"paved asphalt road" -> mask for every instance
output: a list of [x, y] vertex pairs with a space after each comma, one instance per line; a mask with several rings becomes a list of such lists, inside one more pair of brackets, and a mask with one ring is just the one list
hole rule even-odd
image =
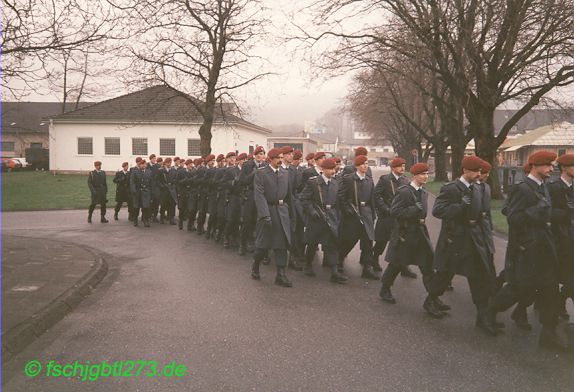
[[[288, 289], [273, 285], [274, 267], [263, 267], [263, 280], [258, 282], [249, 279], [250, 259], [225, 250], [206, 239], [168, 225], [155, 225], [150, 229], [131, 227], [122, 210], [120, 222], [86, 224], [86, 211], [4, 213], [2, 225], [4, 233], [56, 239], [87, 245], [105, 252], [110, 268], [107, 278], [76, 309], [9, 363], [3, 364], [4, 391], [248, 391], [574, 391], [574, 355], [549, 353], [536, 349], [537, 332], [526, 333], [515, 328], [506, 314], [501, 319], [507, 323], [506, 333], [496, 338], [485, 337], [474, 326], [475, 314], [466, 281], [457, 277], [454, 282], [455, 291], [444, 296], [444, 301], [453, 306], [452, 315], [444, 320], [434, 320], [426, 316], [421, 307], [424, 296], [422, 281], [398, 278], [393, 291], [399, 303], [393, 306], [382, 303], [378, 297], [379, 282], [360, 280], [357, 248], [349, 257], [347, 270], [352, 279], [346, 286], [331, 285], [324, 269], [317, 278], [309, 278], [298, 272], [289, 272], [295, 287]], [[51, 359], [61, 363], [139, 360], [156, 361], [159, 367], [174, 361], [187, 367], [187, 376], [167, 378], [159, 377], [101, 378], [97, 381], [81, 381], [75, 378], [26, 377], [22, 371], [29, 360], [39, 360], [44, 367]], [[497, 238], [497, 265], [501, 265], [506, 243]], [[436, 240], [439, 222], [430, 219], [431, 236]], [[534, 315], [529, 316], [539, 330]]]

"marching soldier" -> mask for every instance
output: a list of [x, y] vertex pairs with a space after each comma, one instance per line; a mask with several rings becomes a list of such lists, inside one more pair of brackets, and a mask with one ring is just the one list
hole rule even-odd
[[[290, 205], [291, 211], [291, 226], [292, 238], [297, 224], [297, 218], [295, 193], [299, 185], [296, 183], [297, 179], [297, 171], [291, 164], [293, 160], [293, 155], [294, 149], [290, 146], [283, 146], [280, 150], [283, 156], [281, 168], [288, 173], [289, 182], [289, 186], [292, 193], [289, 198], [293, 201]], [[303, 249], [295, 247], [295, 241], [291, 241], [291, 246], [289, 254], [288, 268], [298, 271], [302, 271], [303, 267], [299, 263], [303, 261], [304, 254], [303, 253]]]
[[149, 162], [146, 166], [152, 171], [153, 190], [151, 206], [151, 213], [153, 222], [155, 223], [159, 222], [157, 217], [159, 210], [160, 201], [161, 199], [160, 188], [157, 183], [159, 170], [161, 169], [163, 160], [160, 156], [158, 159], [154, 153], [149, 156]]
[[389, 213], [394, 222], [392, 224], [392, 232], [386, 258], [389, 264], [386, 268], [382, 277], [382, 284], [380, 296], [385, 302], [392, 304], [397, 303], [390, 289], [399, 273], [403, 271], [406, 265], [417, 265], [422, 273], [424, 286], [428, 294], [422, 307], [434, 318], [443, 318], [443, 311], [448, 311], [450, 307], [441, 302], [439, 297], [442, 293], [435, 283], [433, 268], [433, 248], [425, 222], [428, 206], [428, 195], [423, 187], [428, 179], [428, 165], [424, 163], [417, 163], [410, 168], [414, 178], [408, 185], [404, 185], [398, 188], [392, 202]]
[[340, 221], [340, 209], [338, 203], [339, 182], [334, 179], [336, 164], [335, 159], [324, 159], [322, 163], [322, 172], [320, 176], [310, 178], [299, 197], [305, 213], [309, 218], [307, 222], [307, 227], [304, 233], [305, 240], [308, 245], [305, 254], [305, 264], [304, 271], [307, 276], [316, 276], [312, 264], [319, 243], [322, 247], [326, 262], [332, 271], [330, 281], [334, 283], [343, 283], [347, 281], [347, 277], [338, 272], [337, 268], [338, 262], [338, 244]]
[[[344, 167], [342, 171], [342, 175], [344, 176], [350, 174], [351, 174], [356, 171], [356, 166], [352, 164]], [[355, 152], [355, 158], [359, 156], [367, 156], [368, 152], [366, 148], [364, 147], [357, 147], [354, 152]], [[367, 173], [368, 176], [372, 178], [372, 172], [370, 167], [369, 166]]]
[[89, 173], [88, 180], [88, 185], [91, 195], [91, 203], [89, 207], [88, 223], [92, 223], [92, 215], [97, 204], [99, 204], [101, 208], [101, 223], [108, 223], [108, 221], [105, 217], [106, 212], [107, 194], [107, 185], [105, 172], [101, 170], [102, 163], [99, 161], [95, 161], [94, 164], [95, 169]]
[[321, 165], [323, 160], [326, 159], [326, 152], [315, 152], [313, 160], [313, 165], [309, 167], [303, 171], [302, 178], [301, 189], [305, 188], [306, 183], [309, 178], [319, 176], [321, 173]]
[[339, 268], [342, 273], [344, 260], [359, 240], [361, 252], [360, 261], [362, 268], [362, 278], [373, 279], [379, 279], [372, 269], [373, 257], [373, 251], [372, 244], [375, 237], [374, 232], [375, 211], [374, 192], [374, 186], [372, 178], [367, 175], [368, 169], [368, 158], [362, 154], [355, 158], [354, 162], [357, 170], [353, 173], [342, 177], [339, 192], [339, 202], [342, 212], [342, 220], [340, 238]]
[[191, 185], [187, 181], [188, 177], [190, 173], [193, 161], [192, 159], [188, 159], [184, 161], [185, 167], [183, 170], [178, 170], [177, 177], [178, 213], [179, 211], [178, 220], [178, 226], [179, 230], [183, 230], [183, 223], [185, 219], [189, 214], [189, 201], [191, 190]]
[[[375, 228], [375, 238], [376, 242], [373, 250], [375, 259], [373, 267], [375, 271], [380, 272], [382, 269], [379, 262], [379, 258], [383, 253], [390, 237], [394, 220], [390, 215], [390, 209], [392, 201], [397, 191], [401, 186], [409, 184], [409, 180], [404, 176], [406, 161], [400, 157], [396, 157], [390, 163], [391, 173], [380, 177], [374, 190], [376, 207], [378, 216]], [[408, 265], [404, 265], [400, 276], [411, 278], [416, 278], [416, 274], [410, 270]]]
[[214, 179], [214, 183], [216, 187], [217, 191], [217, 211], [216, 216], [217, 216], [215, 240], [219, 243], [223, 241], [226, 218], [227, 199], [226, 196], [222, 181], [225, 175], [226, 167], [226, 159], [224, 155], [220, 153], [221, 159], [221, 167], [219, 167]]
[[527, 158], [530, 171], [524, 181], [514, 186], [511, 190], [505, 210], [509, 226], [509, 236], [505, 264], [505, 278], [507, 282], [493, 298], [489, 308], [489, 320], [491, 328], [495, 321], [496, 314], [505, 310], [520, 301], [529, 299], [536, 293], [540, 318], [542, 326], [539, 343], [541, 347], [553, 349], [564, 349], [556, 333], [558, 318], [557, 306], [559, 302], [558, 281], [558, 263], [551, 225], [552, 215], [552, 201], [547, 187], [544, 182], [550, 175], [553, 170], [552, 162], [557, 158], [555, 152], [539, 151]]
[[290, 245], [291, 237], [289, 200], [291, 193], [289, 186], [288, 174], [280, 169], [282, 155], [279, 149], [275, 148], [268, 152], [269, 165], [258, 169], [255, 173], [254, 184], [254, 195], [257, 213], [257, 223], [256, 248], [251, 273], [252, 279], [260, 280], [259, 266], [269, 249], [273, 249], [277, 268], [275, 284], [285, 287], [291, 287], [292, 283], [288, 279], [285, 273], [287, 262], [287, 251]]
[[557, 161], [561, 174], [560, 179], [547, 185], [551, 197], [552, 209], [552, 230], [556, 245], [558, 261], [560, 282], [563, 285], [560, 294], [560, 303], [558, 309], [560, 317], [568, 320], [569, 316], [566, 310], [566, 302], [569, 297], [574, 301], [574, 188], [573, 184], [574, 176], [574, 154], [570, 153], [559, 156]]
[[240, 170], [236, 165], [236, 161], [237, 157], [235, 152], [229, 152], [226, 156], [227, 165], [225, 169], [224, 174], [221, 180], [222, 187], [226, 203], [225, 212], [225, 219], [223, 245], [226, 249], [231, 247], [232, 238], [237, 234], [238, 230], [240, 215], [240, 198], [238, 190], [239, 186], [239, 180]]
[[190, 179], [191, 189], [189, 209], [188, 231], [196, 231], [195, 222], [198, 217], [198, 213], [200, 210], [202, 201], [201, 197], [203, 193], [203, 182], [206, 171], [202, 158], [197, 158], [193, 160], [194, 169], [192, 170]]
[[118, 221], [118, 214], [120, 210], [123, 203], [126, 202], [129, 214], [131, 210], [131, 202], [129, 182], [130, 178], [130, 174], [128, 170], [129, 164], [127, 161], [122, 164], [122, 170], [117, 171], [113, 180], [116, 185], [116, 205], [114, 211], [114, 220]]
[[305, 158], [306, 164], [306, 168], [310, 168], [315, 166], [314, 158], [315, 154], [315, 153], [310, 152], [312, 153], [308, 153]]
[[239, 253], [242, 254], [246, 251], [253, 251], [253, 238], [257, 217], [257, 213], [254, 198], [254, 185], [253, 187], [255, 172], [257, 169], [266, 165], [265, 160], [265, 149], [261, 146], [257, 146], [253, 153], [254, 159], [246, 162], [241, 169], [240, 177], [239, 181], [243, 188], [242, 205], [241, 214], [242, 212], [242, 228], [240, 236], [240, 246]]
[[205, 232], [205, 225], [209, 204], [209, 199], [211, 191], [211, 185], [215, 172], [215, 155], [210, 154], [204, 158], [205, 165], [204, 170], [201, 180], [201, 183], [198, 188], [199, 208], [198, 207], [197, 230], [197, 234], [202, 236]]
[[305, 227], [305, 223], [304, 219], [305, 215], [303, 207], [299, 197], [299, 195], [302, 190], [302, 176], [304, 169], [301, 165], [302, 152], [296, 149], [293, 153], [293, 158], [291, 166], [294, 172], [293, 188], [293, 204], [294, 216], [293, 214], [294, 228], [292, 234], [292, 250], [295, 255], [300, 255], [300, 258], [304, 258], [305, 252], [305, 239], [304, 235]]
[[131, 177], [130, 186], [134, 211], [134, 216], [133, 223], [136, 228], [138, 225], [139, 210], [142, 209], [142, 219], [145, 227], [150, 227], [151, 206], [153, 190], [153, 174], [150, 168], [146, 166], [145, 160], [141, 159], [138, 163], [138, 169], [134, 170]]
[[445, 290], [454, 274], [467, 277], [473, 302], [477, 309], [476, 326], [490, 335], [496, 335], [498, 329], [487, 321], [487, 311], [489, 299], [493, 292], [496, 273], [488, 247], [488, 240], [483, 230], [482, 222], [483, 202], [481, 191], [476, 183], [480, 176], [482, 160], [475, 156], [467, 156], [462, 161], [463, 174], [460, 178], [444, 185], [441, 189], [433, 207], [433, 215], [442, 220], [441, 230], [436, 248], [434, 264], [437, 271], [437, 284]]
[[215, 234], [217, 226], [217, 216], [218, 200], [219, 196], [218, 187], [219, 175], [220, 177], [222, 169], [224, 162], [224, 158], [223, 154], [219, 154], [216, 159], [216, 163], [214, 173], [209, 182], [206, 186], [208, 189], [208, 216], [206, 239], [215, 238]]

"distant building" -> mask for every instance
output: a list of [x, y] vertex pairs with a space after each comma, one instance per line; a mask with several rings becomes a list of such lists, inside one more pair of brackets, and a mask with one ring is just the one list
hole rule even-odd
[[[62, 113], [62, 103], [54, 102], [2, 102], [2, 157], [25, 157], [25, 152], [26, 148], [49, 148], [49, 121], [44, 118]], [[68, 103], [65, 108], [67, 112], [74, 109], [75, 103]], [[92, 104], [90, 103], [80, 102], [78, 106], [81, 108]]]
[[275, 132], [267, 138], [267, 149], [278, 148], [288, 145], [292, 147], [296, 150], [302, 151], [304, 155], [309, 153], [318, 151], [318, 143], [315, 137], [316, 135], [311, 136], [310, 134], [304, 131], [299, 131], [295, 132]]
[[553, 151], [559, 155], [566, 153], [574, 153], [574, 124], [567, 122], [543, 126], [512, 138], [508, 138], [499, 148], [501, 156], [501, 166], [522, 166], [527, 160], [532, 153], [542, 150]]
[[[183, 158], [200, 157], [200, 145], [199, 128], [204, 121], [193, 102], [201, 103], [194, 98], [166, 86], [155, 86], [98, 103], [88, 107], [56, 116], [50, 117], [50, 170], [61, 171], [85, 171], [93, 169], [93, 162], [97, 160], [103, 161], [103, 170], [112, 170], [120, 168], [123, 161], [128, 161], [133, 164], [137, 156], [147, 157], [153, 153], [159, 156], [168, 157], [179, 156]], [[211, 144], [213, 153], [225, 153], [232, 151], [251, 153], [258, 145], [267, 145], [267, 138], [272, 132], [224, 110], [228, 107], [217, 106], [215, 113]]]

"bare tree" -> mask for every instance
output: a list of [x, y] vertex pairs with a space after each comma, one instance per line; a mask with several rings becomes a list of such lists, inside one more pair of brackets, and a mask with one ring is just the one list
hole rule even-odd
[[252, 69], [261, 58], [253, 53], [253, 46], [257, 40], [264, 37], [264, 28], [266, 24], [261, 3], [253, 0], [224, 0], [204, 1], [182, 0], [135, 0], [131, 6], [131, 17], [137, 29], [131, 52], [136, 60], [132, 66], [139, 71], [144, 82], [153, 83], [159, 81], [179, 91], [195, 108], [204, 120], [199, 130], [201, 140], [201, 153], [204, 157], [211, 152], [212, 126], [215, 120], [215, 108], [224, 102], [236, 102], [234, 91], [270, 73]]
[[36, 82], [43, 80], [46, 76], [46, 64], [47, 56], [58, 51], [69, 51], [86, 45], [92, 44], [110, 36], [116, 25], [118, 18], [113, 8], [109, 6], [105, 0], [92, 0], [88, 1], [76, 0], [3, 0], [2, 25], [2, 87], [17, 99], [28, 91], [37, 89]]

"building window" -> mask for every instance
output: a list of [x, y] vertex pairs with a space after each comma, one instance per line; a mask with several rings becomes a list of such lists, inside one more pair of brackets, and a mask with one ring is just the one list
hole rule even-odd
[[148, 149], [147, 138], [132, 138], [132, 155], [141, 155], [146, 156], [148, 153]]
[[6, 141], [2, 141], [1, 144], [1, 151], [11, 151], [9, 152], [15, 151], [15, 142]]
[[174, 156], [175, 154], [175, 139], [160, 139], [160, 147], [159, 152], [160, 150], [160, 155], [169, 156]]
[[188, 156], [200, 156], [201, 154], [200, 143], [200, 139], [188, 139]]
[[249, 154], [253, 154], [255, 147], [252, 145], [250, 145], [249, 148]]
[[93, 155], [93, 138], [89, 137], [84, 137], [86, 138], [78, 138], [78, 155]]
[[42, 143], [30, 143], [30, 148], [42, 148]]
[[105, 138], [105, 155], [120, 155], [120, 138]]

